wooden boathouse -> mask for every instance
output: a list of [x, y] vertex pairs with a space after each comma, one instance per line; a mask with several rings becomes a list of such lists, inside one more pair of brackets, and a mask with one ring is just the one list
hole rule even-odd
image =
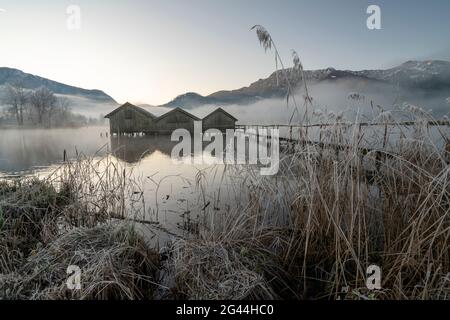
[[192, 132], [194, 131], [194, 121], [202, 121], [203, 131], [214, 128], [223, 131], [227, 129], [235, 129], [237, 119], [233, 116], [221, 108], [218, 108], [202, 119], [180, 108], [176, 108], [158, 117], [144, 109], [127, 102], [110, 113], [105, 116], [109, 121], [111, 134], [133, 134], [140, 133], [149, 134], [153, 133], [164, 134], [170, 134], [176, 129], [182, 128]]

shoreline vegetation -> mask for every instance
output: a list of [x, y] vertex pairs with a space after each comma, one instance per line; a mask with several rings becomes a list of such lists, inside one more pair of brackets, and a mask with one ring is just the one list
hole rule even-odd
[[[235, 186], [248, 194], [248, 200], [233, 207], [225, 214], [217, 214], [213, 209], [199, 212], [200, 218], [184, 237], [176, 237], [163, 248], [145, 238], [147, 233], [160, 228], [157, 223], [145, 225], [145, 233], [139, 226], [143, 205], [141, 186], [134, 181], [132, 172], [106, 156], [100, 159], [85, 157], [65, 163], [46, 179], [28, 178], [0, 181], [0, 298], [6, 299], [332, 299], [448, 299], [450, 295], [450, 178], [449, 153], [434, 146], [426, 128], [417, 122], [414, 138], [397, 140], [394, 153], [387, 158], [369, 154], [362, 156], [359, 150], [362, 132], [356, 130], [350, 138], [344, 136], [339, 126], [325, 128], [323, 134], [329, 145], [345, 142], [349, 147], [339, 151], [319, 145], [296, 143], [291, 152], [282, 154], [279, 174], [274, 177], [260, 176], [254, 166], [235, 166], [227, 168], [227, 174], [236, 177]], [[382, 273], [382, 290], [369, 291], [366, 287], [366, 268], [373, 263], [381, 267]], [[68, 265], [78, 265], [82, 271], [82, 290], [69, 290], [66, 285]], [[200, 175], [196, 184], [203, 183]]]
[[34, 128], [49, 128], [80, 127], [92, 125], [101, 125], [105, 124], [105, 120], [101, 114], [98, 118], [87, 117], [83, 115], [75, 113], [71, 110], [71, 102], [67, 97], [61, 96], [57, 96], [46, 87], [41, 87], [35, 90], [25, 89], [20, 82], [7, 85], [2, 96], [0, 96], [0, 129], [5, 129], [12, 128], [19, 129], [23, 128], [27, 129]]
[[52, 124], [41, 124], [29, 122], [25, 122], [20, 125], [14, 120], [8, 116], [2, 117], [0, 113], [0, 130], [20, 130], [43, 129], [62, 129], [67, 128], [71, 129], [87, 127], [98, 126], [107, 126], [102, 114], [97, 118], [89, 117], [79, 114], [73, 113], [69, 110], [69, 114], [65, 120], [61, 122], [56, 121], [52, 121]]
[[64, 129], [77, 129], [87, 127], [104, 127], [109, 129], [106, 124], [102, 122], [92, 118], [87, 118], [79, 123], [73, 123], [69, 125], [58, 126], [58, 125], [51, 127], [42, 126], [36, 125], [31, 125], [33, 124], [20, 126], [16, 124], [0, 124], [0, 130], [33, 130], [37, 129], [41, 130]]
[[[437, 146], [427, 124], [433, 118], [420, 108], [408, 106], [401, 112], [414, 120], [411, 135], [404, 135], [404, 127], [395, 124], [393, 112], [375, 109], [373, 122], [391, 123], [400, 132], [398, 140], [388, 141], [383, 130], [370, 131], [370, 142], [389, 147], [362, 154], [367, 132], [359, 124], [344, 128], [338, 124], [343, 120], [341, 115], [323, 114], [317, 116], [327, 125], [320, 129], [320, 143], [302, 143], [308, 139], [308, 128], [299, 128], [299, 141], [291, 141], [288, 150], [280, 153], [280, 169], [276, 176], [261, 176], [256, 165], [225, 166], [225, 173], [233, 179], [232, 187], [246, 199], [230, 205], [226, 213], [219, 213], [210, 206], [191, 214], [200, 216], [197, 220], [188, 221], [183, 236], [174, 236], [163, 246], [147, 237], [162, 231], [159, 223], [139, 224], [145, 209], [142, 187], [133, 177], [133, 172], [108, 155], [100, 159], [80, 156], [76, 161], [67, 161], [45, 179], [27, 178], [0, 181], [0, 299], [327, 299], [373, 300], [450, 299], [450, 155], [448, 126], [438, 130], [445, 147]], [[289, 89], [287, 103], [292, 102], [295, 108], [290, 120], [301, 118], [303, 124], [309, 124], [314, 115], [313, 100], [304, 81], [304, 104], [301, 112]], [[370, 290], [366, 287], [367, 267], [374, 264], [381, 268], [381, 290]], [[68, 265], [77, 265], [81, 270], [81, 290], [69, 290], [66, 286]], [[275, 49], [277, 63], [284, 67], [268, 32], [260, 26], [255, 26], [259, 40], [265, 50]], [[200, 171], [195, 182], [200, 193], [207, 193]], [[293, 54], [294, 70], [302, 75], [303, 69], [297, 54]], [[352, 99], [362, 101], [356, 94]]]

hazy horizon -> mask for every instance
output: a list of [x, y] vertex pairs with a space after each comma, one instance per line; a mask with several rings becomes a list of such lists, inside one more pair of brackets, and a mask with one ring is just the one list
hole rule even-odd
[[[273, 72], [275, 67], [273, 55], [261, 49], [254, 31], [249, 31], [253, 24], [262, 24], [269, 30], [287, 67], [291, 65], [290, 50], [295, 49], [299, 54], [305, 69], [321, 69], [329, 67], [354, 70], [387, 68], [398, 65], [408, 60], [424, 60], [431, 59], [450, 60], [450, 53], [446, 31], [450, 29], [450, 2], [437, 0], [432, 2], [408, 1], [367, 1], [349, 0], [338, 3], [329, 0], [311, 1], [282, 1], [278, 3], [266, 1], [229, 1], [225, 2], [198, 0], [191, 2], [179, 1], [98, 1], [94, 3], [83, 0], [72, 2], [51, 0], [29, 1], [0, 1], [0, 33], [2, 53], [0, 65], [12, 68], [77, 87], [102, 90], [120, 103], [127, 101], [153, 105], [165, 104], [181, 93], [192, 92], [207, 95], [220, 90], [230, 90], [244, 87], [261, 78], [265, 78]], [[372, 3], [381, 7], [382, 30], [369, 30], [366, 26], [367, 8]], [[67, 7], [74, 4], [80, 7], [81, 30], [69, 30], [66, 25], [68, 17]]]

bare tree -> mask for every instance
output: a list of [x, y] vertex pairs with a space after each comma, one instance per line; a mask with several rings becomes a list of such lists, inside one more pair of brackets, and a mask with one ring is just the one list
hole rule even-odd
[[25, 107], [27, 103], [29, 97], [27, 92], [20, 84], [17, 83], [13, 84], [8, 84], [6, 88], [5, 104], [10, 106], [10, 112], [12, 112], [16, 118], [18, 125], [23, 125], [24, 121], [24, 115], [23, 117]]
[[66, 97], [59, 97], [57, 100], [58, 108], [65, 111], [69, 111], [70, 109], [70, 100]]
[[53, 92], [45, 87], [41, 87], [32, 93], [30, 97], [30, 102], [32, 106], [36, 112], [38, 120], [38, 123], [42, 125], [45, 116], [49, 114], [49, 119], [51, 116], [51, 112], [56, 106], [57, 101], [56, 97]]
[[58, 97], [56, 102], [57, 106], [56, 107], [54, 120], [56, 125], [59, 126], [66, 126], [71, 114], [70, 109], [70, 100], [66, 97]]

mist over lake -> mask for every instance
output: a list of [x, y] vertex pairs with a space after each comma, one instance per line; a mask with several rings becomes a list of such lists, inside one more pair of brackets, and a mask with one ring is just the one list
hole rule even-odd
[[106, 135], [109, 131], [107, 127], [84, 127], [75, 129], [9, 129], [1, 130], [0, 139], [0, 171], [4, 173], [14, 173], [24, 171], [26, 172], [44, 168], [55, 164], [62, 163], [64, 155], [64, 150], [66, 150], [68, 158], [75, 158], [77, 153], [88, 155], [94, 155], [97, 151], [99, 156], [103, 155], [107, 152], [106, 145], [110, 143]]

